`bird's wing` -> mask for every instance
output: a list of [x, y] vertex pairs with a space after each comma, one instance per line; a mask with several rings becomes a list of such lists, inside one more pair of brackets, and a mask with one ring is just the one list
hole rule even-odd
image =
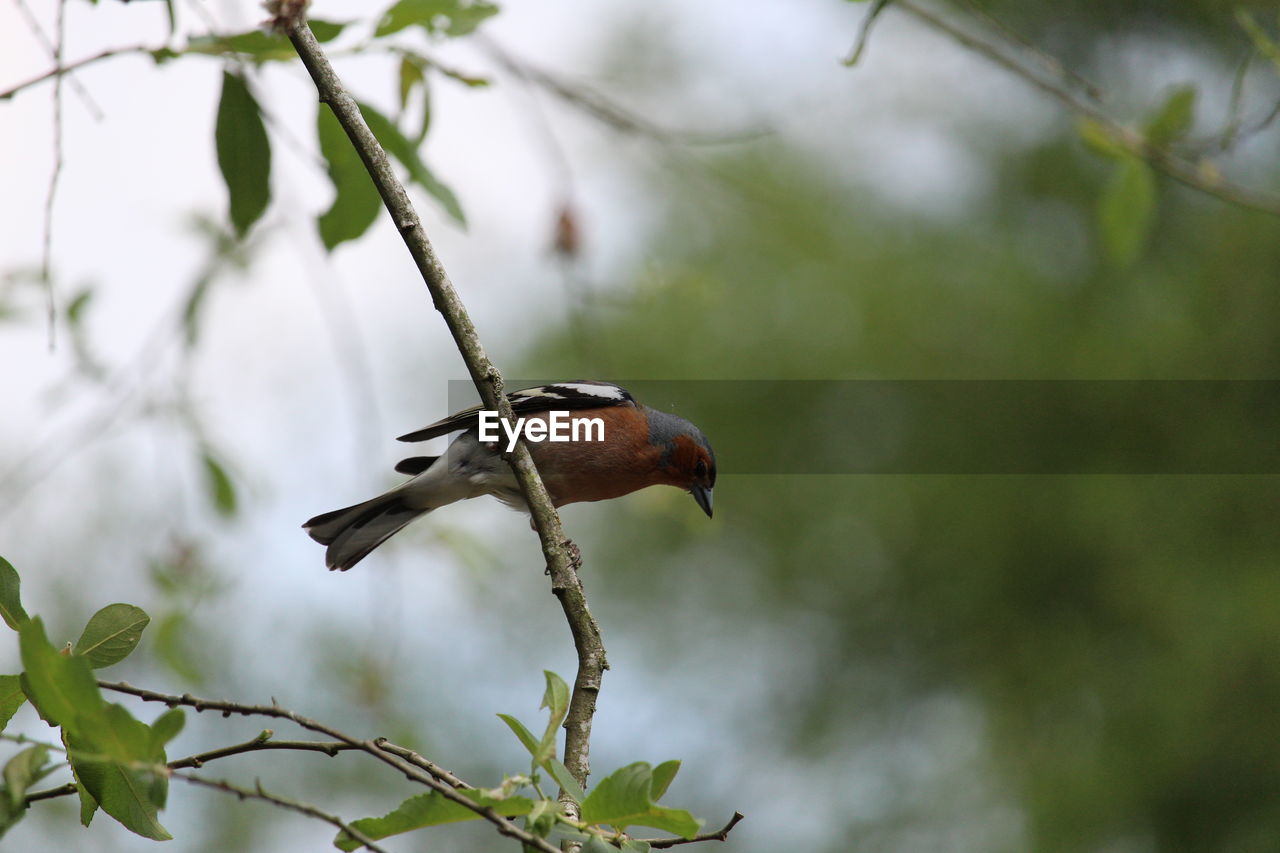
[[[572, 381], [537, 386], [512, 392], [507, 395], [514, 413], [518, 417], [534, 413], [555, 410], [572, 410], [636, 404], [628, 391], [614, 384], [594, 381]], [[408, 442], [419, 442], [475, 426], [483, 406], [478, 405], [458, 412], [416, 431], [400, 436], [398, 440]]]

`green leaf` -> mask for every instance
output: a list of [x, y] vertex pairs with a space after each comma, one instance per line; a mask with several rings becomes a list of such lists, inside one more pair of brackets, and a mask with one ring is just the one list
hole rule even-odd
[[185, 714], [182, 708], [171, 708], [159, 716], [151, 725], [151, 744], [153, 751], [162, 751], [167, 744], [181, 732], [185, 724]]
[[382, 37], [414, 25], [423, 27], [429, 34], [442, 34], [448, 36], [462, 36], [471, 33], [485, 20], [500, 11], [496, 5], [480, 0], [398, 0], [383, 16], [375, 33], [375, 37]]
[[77, 716], [99, 712], [104, 705], [98, 686], [86, 659], [78, 656], [63, 655], [51, 645], [46, 636], [42, 622], [39, 618], [33, 618], [21, 627], [19, 634], [21, 659], [24, 667], [23, 680], [24, 691], [43, 719], [51, 725], [66, 727], [68, 731], [78, 726]]
[[680, 760], [669, 760], [655, 767], [652, 775], [651, 796], [654, 801], [661, 799], [665, 794], [676, 775], [681, 765]]
[[1253, 42], [1255, 49], [1266, 57], [1280, 69], [1280, 46], [1254, 18], [1250, 12], [1242, 8], [1237, 7], [1234, 12], [1237, 22]]
[[[231, 35], [195, 37], [189, 40], [184, 53], [215, 55], [237, 55], [258, 64], [270, 61], [289, 61], [297, 58], [296, 52], [287, 38], [261, 29], [257, 29]], [[309, 24], [318, 42], [324, 43], [333, 40], [341, 33], [346, 24], [310, 19]], [[172, 56], [164, 56], [157, 59], [168, 59]]]
[[1197, 91], [1194, 86], [1187, 85], [1176, 88], [1146, 124], [1145, 133], [1148, 143], [1157, 146], [1166, 146], [1184, 137], [1194, 124]]
[[202, 453], [202, 460], [205, 470], [207, 487], [214, 507], [222, 516], [229, 517], [235, 514], [237, 507], [237, 496], [233, 482], [223, 466], [209, 449], [204, 449]]
[[318, 218], [320, 237], [326, 249], [331, 250], [341, 243], [361, 236], [374, 222], [380, 208], [380, 199], [363, 164], [342, 128], [330, 109], [322, 106], [317, 114], [317, 131], [320, 150], [326, 161], [329, 175], [335, 189], [335, 195], [331, 208]]
[[7, 762], [3, 769], [3, 778], [9, 807], [14, 811], [22, 807], [25, 794], [32, 784], [49, 773], [46, 767], [48, 756], [48, 748], [43, 745], [34, 745], [20, 752]]
[[517, 737], [534, 757], [538, 754], [540, 747], [540, 743], [524, 725], [518, 720], [512, 716], [500, 713], [496, 715], [504, 721]]
[[89, 827], [93, 818], [97, 811], [98, 807], [97, 801], [93, 797], [82, 784], [79, 784], [79, 779], [77, 775], [77, 790], [80, 807], [80, 821], [83, 827]]
[[701, 824], [687, 811], [663, 807], [655, 804], [652, 797], [652, 783], [653, 771], [648, 763], [638, 762], [617, 770], [601, 781], [588, 795], [582, 804], [581, 819], [588, 824], [605, 824], [623, 829], [631, 825], [642, 825], [670, 832], [689, 839], [696, 835]]
[[1098, 218], [1102, 239], [1108, 255], [1118, 265], [1127, 266], [1136, 261], [1145, 247], [1153, 225], [1155, 202], [1155, 182], [1150, 166], [1135, 157], [1128, 157], [1117, 165], [1099, 200]]
[[365, 104], [360, 104], [361, 111], [371, 130], [388, 153], [399, 161], [407, 169], [410, 179], [438, 201], [449, 215], [460, 225], [466, 225], [465, 216], [454, 193], [434, 176], [420, 158], [416, 145], [407, 138], [394, 123], [375, 109]]
[[172, 837], [158, 821], [157, 813], [164, 806], [167, 795], [167, 780], [164, 751], [150, 727], [132, 717], [125, 708], [116, 703], [100, 707], [96, 713], [82, 715], [77, 730], [65, 732], [69, 755], [77, 781], [107, 813], [136, 834], [156, 840], [166, 840]]
[[607, 842], [598, 835], [592, 834], [585, 843], [581, 847], [581, 853], [615, 853], [620, 849]]
[[561, 761], [553, 757], [546, 760], [542, 765], [564, 792], [580, 805], [585, 796], [583, 789]]
[[117, 663], [126, 657], [136, 648], [143, 631], [151, 618], [137, 606], [121, 603], [115, 603], [100, 609], [89, 621], [73, 649], [73, 653], [84, 657], [93, 668], [102, 668]]
[[203, 675], [192, 658], [186, 642], [187, 617], [185, 613], [175, 610], [161, 618], [155, 631], [152, 643], [155, 653], [172, 671], [188, 681], [199, 685], [203, 680]]
[[224, 72], [222, 92], [217, 112], [215, 135], [218, 164], [228, 190], [230, 218], [238, 236], [243, 237], [264, 212], [270, 200], [270, 173], [271, 149], [259, 106], [243, 80], [238, 74]]
[[540, 708], [547, 708], [551, 711], [547, 731], [548, 735], [554, 736], [555, 732], [563, 722], [567, 714], [570, 700], [570, 690], [565, 681], [554, 672], [544, 670], [544, 675], [546, 682], [546, 687]]
[[5, 675], [0, 677], [0, 731], [3, 731], [16, 712], [26, 700], [21, 684], [21, 678], [17, 675]]
[[[412, 797], [403, 802], [392, 812], [381, 818], [365, 818], [354, 821], [351, 825], [373, 841], [425, 827], [476, 819], [480, 817], [475, 811], [446, 798], [437, 791]], [[499, 814], [508, 817], [528, 815], [535, 805], [530, 799], [518, 796], [503, 798], [489, 796], [476, 789], [468, 789], [457, 792], [481, 805], [491, 807]], [[339, 832], [334, 841], [335, 846], [345, 851], [356, 850], [362, 845], [344, 832]]]
[[29, 618], [20, 601], [20, 578], [17, 572], [8, 561], [0, 556], [0, 616], [11, 629], [18, 630]]
[[424, 63], [417, 57], [406, 55], [401, 58], [399, 69], [399, 104], [401, 112], [407, 108], [409, 99], [415, 87], [426, 87], [426, 80], [424, 70]]
[[1125, 159], [1132, 156], [1122, 144], [1116, 140], [1114, 136], [1107, 126], [1093, 119], [1087, 118], [1081, 118], [1077, 123], [1077, 132], [1083, 142], [1095, 153], [1111, 159]]
[[65, 314], [70, 325], [77, 326], [83, 318], [85, 310], [94, 296], [94, 291], [89, 288], [84, 288], [77, 293], [67, 305], [65, 309]]
[[651, 849], [651, 845], [647, 842], [635, 839], [627, 839], [623, 841], [620, 849], [626, 853], [648, 853]]

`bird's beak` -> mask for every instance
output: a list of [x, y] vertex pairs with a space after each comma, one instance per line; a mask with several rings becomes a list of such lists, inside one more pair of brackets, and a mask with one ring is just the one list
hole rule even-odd
[[704, 487], [695, 484], [690, 490], [696, 502], [710, 519], [713, 515], [713, 506], [712, 489]]

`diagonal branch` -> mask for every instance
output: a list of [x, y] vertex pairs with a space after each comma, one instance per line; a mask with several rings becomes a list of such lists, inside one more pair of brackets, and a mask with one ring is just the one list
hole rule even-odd
[[[502, 376], [487, 355], [471, 320], [425, 232], [406, 191], [377, 140], [368, 127], [353, 97], [347, 92], [304, 19], [299, 2], [277, 2], [274, 26], [289, 37], [317, 88], [320, 101], [329, 106], [347, 134], [366, 167], [455, 342], [485, 406], [511, 422], [516, 421], [503, 391]], [[508, 458], [529, 508], [541, 545], [552, 587], [568, 620], [578, 657], [578, 670], [566, 723], [565, 765], [583, 786], [589, 771], [589, 741], [596, 700], [607, 661], [598, 626], [591, 614], [577, 571], [576, 547], [564, 537], [560, 519], [523, 441]]]
[[945, 34], [964, 47], [992, 61], [1063, 104], [1078, 116], [1092, 121], [1113, 142], [1127, 153], [1144, 161], [1158, 171], [1186, 186], [1238, 206], [1280, 216], [1280, 194], [1256, 190], [1225, 179], [1211, 163], [1188, 160], [1163, 145], [1154, 145], [1139, 131], [1125, 125], [1057, 79], [1051, 79], [1030, 69], [989, 43], [930, 10], [916, 0], [898, 0], [894, 5], [936, 30]]
[[727, 841], [729, 834], [738, 823], [744, 819], [744, 815], [736, 811], [728, 822], [720, 829], [714, 832], [698, 834], [691, 838], [635, 839], [653, 848], [660, 849], [713, 840], [722, 842]]
[[187, 694], [179, 695], [164, 694], [120, 682], [98, 681], [100, 688], [135, 696], [143, 701], [160, 702], [169, 707], [186, 706], [198, 712], [213, 711], [228, 717], [234, 714], [286, 719], [308, 730], [323, 734], [352, 748], [366, 753], [396, 769], [408, 779], [424, 785], [449, 800], [479, 815], [494, 825], [499, 833], [521, 841], [526, 845], [543, 853], [560, 853], [557, 849], [542, 839], [517, 826], [490, 807], [483, 807], [457, 791], [453, 785], [386, 749], [376, 740], [361, 739], [328, 725], [301, 715], [278, 705], [252, 705], [221, 700], [204, 699]]
[[259, 783], [252, 789], [239, 786], [224, 780], [212, 780], [186, 773], [170, 772], [170, 776], [194, 785], [221, 791], [235, 795], [241, 800], [256, 799], [327, 822], [341, 830], [367, 849], [376, 853], [388, 853], [385, 849], [376, 844], [373, 840], [335, 815], [325, 812], [317, 807], [307, 803], [289, 799], [267, 792]]

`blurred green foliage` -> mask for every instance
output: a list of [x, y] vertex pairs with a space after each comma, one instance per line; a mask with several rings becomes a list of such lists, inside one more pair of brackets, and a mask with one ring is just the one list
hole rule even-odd
[[[1271, 476], [986, 476], [734, 477], [734, 458], [721, 458], [714, 551], [733, 557], [709, 560], [706, 538], [681, 525], [613, 523], [598, 545], [602, 596], [624, 596], [649, 632], [680, 634], [663, 604], [691, 572], [713, 587], [755, 590], [744, 619], [779, 622], [796, 610], [837, 628], [834, 646], [800, 652], [822, 660], [792, 702], [758, 709], [803, 752], [855, 741], [857, 717], [898, 712], [943, 689], [979, 697], [992, 760], [1027, 818], [1026, 837], [1032, 850], [1262, 851], [1275, 849], [1280, 823], [1280, 481]], [[626, 295], [594, 312], [589, 341], [550, 338], [530, 358], [529, 375], [580, 375], [598, 361], [620, 378], [1275, 378], [1280, 372], [1280, 223], [1161, 183], [1150, 245], [1131, 268], [1107, 263], [1093, 223], [1104, 170], [1064, 123], [1060, 134], [1024, 152], [1002, 148], [995, 128], [981, 150], [997, 187], [957, 218], [911, 212], [834, 181], [828, 168], [780, 145], [708, 161], [671, 158], [646, 177], [664, 203], [664, 222]], [[837, 452], [857, 412], [830, 418], [827, 433], [786, 436], [787, 410], [767, 424], [679, 400], [716, 442], [802, 441]], [[874, 828], [851, 817], [847, 835], [826, 849], [886, 849], [857, 841]], [[1211, 412], [1169, 412], [1168, 436]], [[890, 688], [870, 690], [868, 672], [889, 673]], [[972, 780], [954, 778], [957, 800]], [[1229, 424], [1215, 439], [1232, 441]]]

